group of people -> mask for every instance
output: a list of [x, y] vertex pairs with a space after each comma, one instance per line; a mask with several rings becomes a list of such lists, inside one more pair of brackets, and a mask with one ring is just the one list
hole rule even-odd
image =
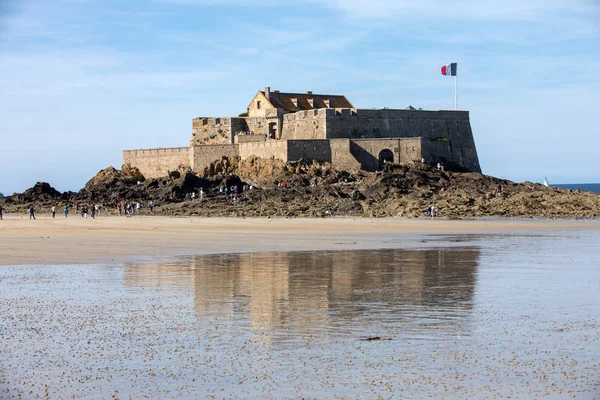
[[241, 130], [236, 132], [235, 131], [235, 136], [248, 135], [254, 135], [254, 132], [251, 130]]
[[[75, 206], [75, 210], [76, 214], [80, 214], [82, 218], [87, 219], [89, 214], [94, 220], [96, 216], [100, 216], [103, 206], [100, 204], [89, 205], [87, 204], [80, 205], [80, 203], [76, 201]], [[62, 206], [64, 218], [67, 218], [69, 214], [70, 210], [69, 204], [65, 204]], [[35, 219], [35, 212], [34, 207], [32, 204], [29, 208], [30, 219]], [[58, 208], [56, 206], [52, 206], [50, 210], [53, 219], [54, 217], [55, 219]]]
[[433, 205], [432, 204], [429, 208], [428, 206], [425, 216], [428, 217], [434, 218], [439, 216], [439, 210]]
[[[193, 192], [187, 193], [185, 195], [185, 200], [188, 201], [192, 201], [196, 199], [196, 195], [195, 191], [191, 191]], [[199, 194], [199, 198], [201, 202], [204, 200], [204, 193], [203, 189], [200, 189]]]
[[[143, 207], [142, 203], [138, 201], [134, 202], [126, 202], [122, 203], [122, 202], [117, 203], [115, 211], [116, 215], [121, 216], [124, 212], [127, 218], [133, 217], [137, 213], [138, 215], [141, 214]], [[154, 214], [154, 208], [155, 206], [153, 201], [149, 201], [148, 206], [149, 214]]]
[[[438, 171], [444, 171], [445, 169], [444, 165], [442, 162], [438, 162], [436, 166]], [[430, 162], [424, 158], [421, 158], [420, 162], [422, 163], [420, 164], [430, 164]], [[414, 160], [413, 161], [417, 162], [420, 160]]]
[[[82, 218], [87, 219], [89, 214], [94, 220], [96, 216], [100, 216], [103, 208], [102, 204], [96, 204], [92, 205], [84, 204], [80, 205], [78, 201], [75, 204], [75, 210], [76, 214], [80, 214]], [[65, 214], [67, 218], [69, 209], [67, 205], [62, 207]], [[54, 213], [53, 216], [54, 218]]]
[[288, 184], [288, 181], [275, 181], [275, 184], [277, 188], [283, 188], [285, 189], [289, 187], [291, 188], [295, 187], [296, 183], [295, 180], [291, 179]]
[[[103, 207], [101, 204], [89, 205], [85, 204], [81, 205], [78, 201], [75, 204], [75, 210], [76, 214], [80, 214], [82, 218], [87, 219], [89, 215], [94, 219], [101, 214]], [[116, 214], [121, 215], [124, 210], [128, 218], [132, 216], [137, 212], [139, 214], [141, 210], [142, 206], [140, 202], [132, 203], [125, 203], [124, 207], [120, 202], [116, 206]], [[34, 205], [30, 204], [28, 208], [29, 218], [35, 220], [36, 218], [36, 210]], [[70, 208], [69, 204], [65, 204], [62, 206], [64, 218], [69, 217]], [[58, 209], [57, 206], [51, 206], [50, 211], [52, 218], [56, 218], [56, 214]], [[149, 213], [154, 214], [154, 202], [150, 201], [148, 205]], [[3, 209], [0, 205], [0, 220], [3, 220]]]
[[[231, 200], [235, 203], [239, 199], [240, 193], [240, 191], [238, 185], [233, 185], [229, 187], [225, 185], [219, 187], [219, 190], [218, 194], [221, 195], [229, 196]], [[243, 189], [241, 190], [244, 191], [249, 190], [249, 186], [244, 185]], [[247, 199], [247, 195], [245, 195], [246, 197]]]

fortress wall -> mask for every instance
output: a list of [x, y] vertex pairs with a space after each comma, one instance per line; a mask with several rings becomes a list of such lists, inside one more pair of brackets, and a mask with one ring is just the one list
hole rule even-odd
[[332, 161], [332, 152], [329, 140], [323, 139], [318, 139], [316, 140], [292, 140], [288, 141], [288, 160], [295, 161], [302, 159], [330, 162]]
[[248, 129], [244, 118], [232, 117], [227, 117], [225, 118], [196, 118], [192, 120], [192, 133], [190, 142], [190, 146], [221, 144], [229, 144], [233, 143], [233, 134], [238, 131], [242, 131]]
[[252, 135], [238, 135], [234, 137], [234, 142], [237, 143], [259, 142], [263, 142], [267, 139], [266, 135], [259, 134], [256, 134]]
[[332, 159], [332, 164], [337, 168], [345, 170], [358, 170], [361, 168], [361, 164], [354, 156], [351, 152], [351, 141], [348, 139], [329, 139], [331, 149]]
[[[268, 120], [264, 117], [245, 117], [244, 120], [246, 129], [252, 131], [256, 135], [264, 135], [268, 138], [269, 131], [268, 124]], [[277, 122], [276, 118], [273, 122]]]
[[422, 156], [421, 149], [422, 138], [400, 138], [396, 139], [357, 139], [351, 140], [350, 150], [353, 155], [360, 164], [362, 169], [369, 171], [376, 171], [381, 167], [379, 158], [382, 151], [389, 150], [393, 155], [392, 162], [400, 164], [409, 164], [416, 160], [420, 160]]
[[336, 139], [332, 140], [322, 139], [314, 140], [294, 140], [288, 141], [288, 161], [296, 161], [301, 159], [323, 161], [328, 162], [341, 169], [350, 170], [355, 170], [360, 169], [360, 164], [353, 156], [350, 152], [350, 139]]
[[318, 109], [316, 110], [311, 110], [301, 111], [284, 115], [283, 119], [282, 134], [281, 139], [290, 140], [299, 140], [322, 139], [326, 139], [326, 119], [328, 115], [335, 115], [335, 109]]
[[455, 155], [451, 147], [453, 142], [449, 141], [441, 141], [428, 139], [423, 141], [423, 149], [422, 156], [427, 162], [435, 165], [439, 162], [446, 163], [450, 161], [457, 162], [453, 157]]
[[251, 142], [239, 144], [239, 155], [241, 159], [246, 159], [252, 156], [261, 157], [259, 158], [267, 159], [274, 158], [288, 162], [287, 152], [288, 153], [288, 141], [269, 140], [264, 142]]
[[236, 144], [225, 144], [221, 145], [215, 145], [197, 146], [191, 148], [192, 160], [191, 167], [194, 172], [201, 172], [213, 162], [224, 156], [232, 157], [239, 155], [239, 146]]
[[352, 140], [350, 146], [351, 153], [361, 165], [361, 168], [367, 171], [376, 171], [380, 168], [379, 157], [380, 152], [387, 149], [393, 153], [393, 158], [391, 162], [398, 163], [400, 158], [399, 139], [361, 139], [359, 140]]
[[442, 156], [433, 153], [438, 150], [444, 150], [443, 157], [476, 172], [481, 172], [470, 124], [468, 111], [422, 111], [400, 110], [363, 110], [343, 109], [336, 111], [335, 115], [327, 115], [327, 138], [334, 138], [348, 137], [352, 139], [373, 138], [389, 138], [422, 137], [424, 141], [445, 138], [449, 143], [447, 149], [443, 149], [442, 146], [434, 145], [427, 147], [431, 157], [438, 158]]
[[399, 140], [400, 159], [396, 163], [403, 164], [412, 164], [413, 161], [420, 161], [423, 156], [423, 138], [403, 138]]
[[123, 151], [123, 164], [129, 164], [134, 167], [137, 167], [146, 178], [155, 178], [167, 176], [168, 172], [174, 170], [178, 169], [180, 165], [191, 166], [191, 152], [189, 147], [180, 147], [178, 148], [146, 149], [138, 150], [127, 150]]

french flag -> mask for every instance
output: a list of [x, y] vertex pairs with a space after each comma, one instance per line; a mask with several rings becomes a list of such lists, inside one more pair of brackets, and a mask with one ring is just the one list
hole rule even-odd
[[450, 63], [452, 64], [443, 65], [445, 66], [441, 67], [441, 71], [442, 75], [449, 76], [457, 76], [457, 63]]

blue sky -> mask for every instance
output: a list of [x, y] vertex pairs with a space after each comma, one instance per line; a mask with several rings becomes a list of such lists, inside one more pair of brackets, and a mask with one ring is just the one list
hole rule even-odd
[[469, 111], [483, 173], [519, 181], [542, 181], [546, 175], [551, 183], [600, 182], [598, 163], [600, 131], [597, 107], [600, 103], [600, 3], [596, 0], [476, 0], [366, 0], [292, 0], [126, 0], [0, 0], [0, 192], [6, 194], [27, 189], [37, 181], [47, 181], [60, 190], [78, 190], [99, 170], [109, 165], [120, 167], [122, 149], [188, 146], [193, 117], [238, 115], [257, 91], [267, 86], [285, 91], [345, 94], [355, 106], [403, 108], [410, 104], [427, 109], [452, 109], [454, 105], [454, 79], [440, 74], [442, 64], [459, 60], [459, 107]]

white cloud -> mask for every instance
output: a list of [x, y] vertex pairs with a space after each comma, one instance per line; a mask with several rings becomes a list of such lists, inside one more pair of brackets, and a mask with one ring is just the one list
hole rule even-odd
[[367, 2], [360, 0], [330, 0], [326, 5], [339, 9], [356, 18], [378, 18], [389, 19], [393, 18], [428, 19], [434, 18], [463, 20], [468, 19], [497, 20], [539, 20], [551, 15], [559, 15], [565, 12], [582, 14], [590, 11], [593, 7], [592, 0], [505, 0], [501, 1], [493, 0], [455, 0], [451, 1], [445, 0], [371, 0]]
[[446, 19], [467, 20], [471, 19], [486, 20], [540, 20], [550, 16], [558, 16], [568, 14], [586, 15], [599, 10], [595, 0], [494, 0], [374, 0], [367, 1], [361, 0], [331, 0], [324, 2], [319, 0], [155, 0], [153, 2], [191, 6], [234, 6], [257, 7], [296, 7], [303, 4], [308, 4], [340, 10], [353, 18], [362, 19], [406, 19], [410, 20], [419, 19]]

